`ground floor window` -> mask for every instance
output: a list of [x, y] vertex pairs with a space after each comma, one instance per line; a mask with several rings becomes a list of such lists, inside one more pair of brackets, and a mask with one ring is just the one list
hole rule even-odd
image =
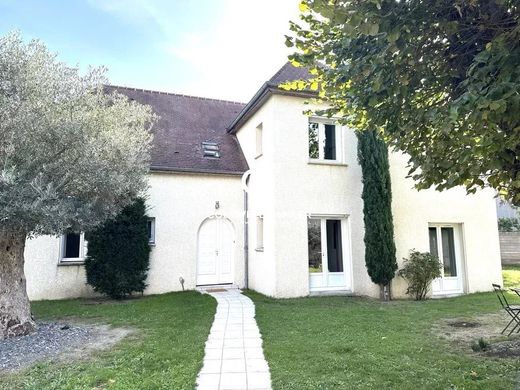
[[61, 252], [60, 261], [64, 262], [71, 261], [83, 261], [86, 254], [84, 235], [83, 233], [67, 233], [62, 236], [61, 241]]
[[148, 239], [150, 244], [155, 244], [155, 219], [156, 218], [152, 217], [147, 220]]

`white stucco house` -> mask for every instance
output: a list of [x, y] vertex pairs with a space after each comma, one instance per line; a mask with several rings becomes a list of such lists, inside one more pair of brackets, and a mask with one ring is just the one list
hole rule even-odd
[[[297, 297], [323, 293], [354, 294], [378, 297], [379, 288], [370, 281], [364, 262], [364, 237], [361, 170], [357, 160], [356, 137], [353, 131], [329, 119], [304, 115], [304, 110], [320, 107], [309, 102], [313, 95], [306, 92], [285, 91], [277, 87], [281, 82], [308, 77], [307, 70], [286, 64], [267, 82], [247, 104], [123, 87], [110, 87], [141, 103], [150, 105], [160, 118], [153, 130], [155, 138], [149, 177], [148, 211], [150, 218], [151, 264], [146, 295], [182, 290], [181, 277], [187, 290], [199, 285], [232, 284], [253, 289], [273, 297]], [[391, 151], [390, 156], [396, 248], [399, 262], [414, 248], [421, 251], [436, 251], [443, 263], [443, 276], [434, 282], [432, 295], [441, 296], [491, 290], [491, 283], [502, 283], [494, 192], [485, 190], [468, 196], [461, 187], [440, 193], [433, 190], [415, 191], [412, 180], [406, 178], [406, 156]], [[85, 272], [82, 263], [87, 247], [81, 234], [70, 234], [59, 238], [44, 236], [28, 241], [25, 254], [28, 292], [32, 300], [90, 296], [93, 292], [85, 283]], [[403, 280], [396, 278], [392, 285], [393, 297], [404, 297], [406, 286]]]

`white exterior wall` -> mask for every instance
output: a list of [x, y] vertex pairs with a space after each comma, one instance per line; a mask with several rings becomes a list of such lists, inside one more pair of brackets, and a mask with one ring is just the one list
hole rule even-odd
[[[346, 262], [346, 272], [351, 281], [351, 291], [355, 294], [377, 297], [379, 292], [368, 276], [364, 262], [362, 184], [361, 169], [357, 162], [357, 138], [351, 130], [343, 129], [343, 145], [344, 163], [335, 165], [308, 163], [308, 118], [302, 111], [318, 107], [304, 104], [305, 99], [274, 94], [238, 131], [237, 136], [252, 172], [249, 185], [249, 287], [267, 295], [278, 297], [295, 297], [309, 295], [307, 219], [309, 214], [332, 215], [348, 215], [349, 245], [345, 251], [351, 262]], [[148, 214], [156, 220], [155, 245], [151, 253], [151, 264], [146, 295], [181, 290], [179, 276], [185, 278], [185, 289], [194, 289], [196, 282], [197, 234], [202, 221], [214, 215], [222, 215], [230, 220], [234, 229], [234, 283], [244, 286], [243, 227], [243, 193], [239, 176], [165, 173], [152, 173], [149, 178]], [[464, 292], [489, 291], [492, 282], [502, 283], [495, 204], [492, 191], [483, 191], [468, 197], [463, 189], [453, 189], [440, 193], [433, 190], [415, 191], [411, 179], [406, 179], [406, 158], [398, 153], [390, 153], [395, 237], [399, 266], [412, 248], [422, 251], [429, 251], [428, 223], [452, 223], [461, 225], [465, 275]], [[58, 266], [60, 240], [52, 237], [40, 237], [26, 242], [26, 272], [29, 296], [32, 300], [69, 298], [92, 295], [92, 291], [85, 283], [84, 267], [79, 265]], [[263, 215], [264, 227], [264, 251], [256, 251], [256, 217]], [[263, 155], [256, 157], [256, 127], [262, 123]], [[394, 297], [404, 296], [406, 286], [403, 280], [395, 278], [392, 287]], [[221, 205], [215, 211], [215, 201]]]
[[[393, 211], [396, 249], [398, 262], [401, 267], [403, 257], [407, 257], [410, 250], [415, 248], [420, 251], [429, 251], [428, 223], [443, 223], [460, 224], [462, 230], [463, 266], [465, 275], [464, 286], [464, 292], [468, 293], [492, 290], [492, 283], [502, 284], [501, 264], [495, 201], [493, 191], [489, 189], [480, 191], [473, 195], [467, 195], [464, 189], [460, 187], [441, 192], [432, 189], [419, 191], [413, 190], [413, 180], [405, 178], [407, 172], [406, 165], [407, 157], [400, 153], [390, 153], [391, 174], [393, 193]], [[393, 292], [395, 296], [404, 296], [406, 287], [402, 278], [396, 278], [393, 284]]]
[[[234, 229], [234, 276], [236, 285], [243, 286], [244, 263], [243, 258], [243, 194], [240, 183], [240, 177], [234, 176], [163, 173], [153, 173], [149, 175], [150, 186], [147, 199], [148, 215], [155, 218], [155, 244], [151, 250], [150, 267], [145, 294], [155, 294], [181, 290], [180, 276], [185, 278], [185, 289], [194, 289], [196, 282], [197, 236], [199, 227], [206, 218], [215, 215], [221, 215], [230, 220]], [[30, 300], [73, 298], [93, 295], [91, 288], [85, 284], [85, 271], [83, 265], [59, 265], [60, 238], [44, 236], [27, 241], [25, 256], [26, 260], [25, 269]], [[215, 201], [220, 203], [220, 208], [215, 210]]]
[[[309, 295], [307, 224], [308, 214], [349, 214], [349, 224], [352, 235], [352, 257], [364, 259], [361, 189], [361, 171], [356, 162], [356, 140], [353, 132], [347, 132], [343, 140], [343, 149], [345, 156], [345, 165], [308, 164], [308, 118], [302, 111], [311, 107], [303, 105], [304, 99], [278, 95], [273, 95], [238, 131], [237, 135], [251, 170], [250, 201], [250, 287], [265, 294], [278, 297], [293, 297]], [[260, 208], [264, 215], [264, 253], [254, 251], [255, 234], [254, 218]], [[263, 123], [263, 156], [255, 160], [255, 130], [259, 123]], [[366, 275], [363, 262], [361, 269], [358, 262], [354, 262], [354, 274]], [[261, 270], [258, 275], [254, 269]]]
[[[148, 283], [147, 294], [155, 294], [173, 291], [178, 291], [182, 289], [179, 279], [182, 275], [185, 281], [185, 289], [194, 289], [196, 285], [197, 247], [197, 236], [199, 227], [205, 219], [214, 215], [221, 215], [230, 220], [234, 229], [234, 283], [243, 287], [244, 262], [243, 257], [243, 194], [239, 176], [207, 175], [194, 175], [162, 173], [150, 174], [149, 207], [148, 215], [155, 218], [156, 230], [155, 245], [151, 253], [151, 265], [148, 277]], [[215, 210], [215, 201], [219, 202], [220, 208]]]
[[[274, 158], [274, 134], [273, 130], [274, 120], [272, 105], [264, 105], [248, 122], [243, 125], [237, 136], [251, 171], [251, 175], [248, 184], [248, 201], [249, 205], [248, 209], [249, 265], [249, 287], [264, 294], [272, 296], [276, 295], [276, 284], [275, 241], [276, 231], [273, 217], [275, 213], [275, 194], [273, 177], [275, 173]], [[263, 216], [264, 235], [263, 233], [264, 251], [257, 251], [257, 224], [256, 220], [258, 216]], [[263, 152], [262, 156], [256, 157], [256, 127], [262, 124]]]
[[51, 236], [42, 236], [36, 238], [27, 240], [25, 251], [25, 273], [27, 281], [27, 290], [29, 299], [34, 300], [71, 298], [86, 297], [94, 295], [93, 291], [86, 283], [85, 269], [83, 265], [71, 264], [59, 265], [61, 239]]
[[[278, 297], [295, 297], [309, 295], [307, 220], [308, 214], [348, 215], [350, 246], [345, 252], [351, 259], [352, 293], [379, 297], [379, 288], [371, 282], [365, 268], [363, 235], [364, 235], [361, 170], [357, 160], [357, 139], [352, 130], [343, 129], [343, 141], [344, 165], [336, 165], [308, 163], [308, 118], [302, 111], [318, 107], [304, 104], [305, 99], [274, 94], [236, 133], [252, 172], [250, 190], [250, 287], [265, 294]], [[429, 252], [428, 223], [459, 223], [462, 229], [463, 265], [465, 273], [464, 292], [489, 291], [493, 282], [502, 282], [495, 208], [492, 191], [485, 191], [469, 196], [460, 188], [439, 192], [432, 190], [418, 192], [413, 187], [413, 180], [405, 178], [407, 173], [405, 157], [398, 153], [390, 153], [393, 194], [393, 208], [397, 256], [399, 268], [411, 249]], [[265, 245], [263, 254], [255, 252], [255, 214], [264, 214]], [[255, 129], [259, 123], [263, 124], [263, 156], [255, 159]], [[398, 276], [393, 283], [393, 296], [405, 297], [406, 284]]]

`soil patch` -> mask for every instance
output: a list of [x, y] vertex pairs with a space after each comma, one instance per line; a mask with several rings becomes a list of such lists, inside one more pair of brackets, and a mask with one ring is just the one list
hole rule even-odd
[[480, 324], [476, 322], [464, 321], [455, 321], [453, 322], [449, 322], [448, 325], [452, 327], [459, 328], [472, 328], [479, 327], [480, 325]]
[[[508, 338], [500, 333], [511, 318], [504, 312], [479, 315], [469, 318], [452, 318], [444, 319], [433, 325], [432, 331], [436, 336], [446, 340], [455, 348], [471, 354], [477, 353], [483, 356], [488, 356], [507, 357], [520, 356], [520, 339], [517, 334]], [[473, 352], [472, 347], [480, 338], [490, 343], [485, 352]]]
[[82, 359], [95, 351], [108, 349], [130, 334], [134, 333], [134, 329], [126, 328], [113, 328], [107, 325], [97, 325], [73, 323], [39, 322], [38, 331], [26, 336], [12, 338], [0, 341], [0, 372], [10, 372], [20, 370], [38, 362], [46, 360], [68, 361]]
[[520, 339], [515, 339], [517, 340], [506, 341], [494, 343], [490, 345], [488, 349], [484, 354], [485, 356], [500, 357], [504, 358], [507, 357], [520, 357]]

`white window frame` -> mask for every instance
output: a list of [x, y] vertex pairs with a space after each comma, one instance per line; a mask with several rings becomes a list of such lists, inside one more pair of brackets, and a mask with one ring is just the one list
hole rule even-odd
[[255, 138], [255, 158], [260, 158], [263, 154], [263, 123], [261, 123], [256, 127]]
[[256, 218], [256, 246], [255, 250], [260, 252], [264, 251], [264, 219], [263, 215], [258, 215]]
[[[342, 164], [344, 161], [343, 134], [342, 127], [336, 120], [329, 118], [310, 117], [308, 120], [307, 135], [307, 151], [309, 162], [314, 163], [318, 162], [323, 163]], [[335, 125], [335, 143], [336, 159], [325, 159], [325, 125]], [[309, 146], [310, 142], [309, 133], [309, 127], [310, 123], [318, 123], [318, 144], [319, 158], [312, 158], [309, 154]]]
[[71, 258], [63, 257], [65, 256], [66, 234], [63, 234], [60, 238], [60, 257], [59, 259], [60, 263], [83, 263], [87, 254], [87, 244], [84, 233], [80, 233], [79, 253], [79, 257]]
[[151, 230], [149, 240], [149, 244], [151, 245], [155, 245], [156, 241], [156, 221], [155, 217], [149, 217], [147, 221], [151, 223]]

